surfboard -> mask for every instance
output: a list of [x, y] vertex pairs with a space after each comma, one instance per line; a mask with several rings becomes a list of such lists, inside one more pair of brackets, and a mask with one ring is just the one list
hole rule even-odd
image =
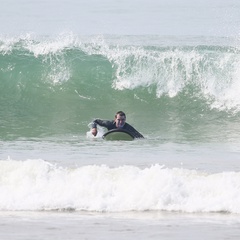
[[127, 131], [123, 129], [115, 129], [111, 130], [104, 134], [103, 137], [104, 140], [117, 141], [130, 141], [134, 140], [135, 137], [130, 133]]

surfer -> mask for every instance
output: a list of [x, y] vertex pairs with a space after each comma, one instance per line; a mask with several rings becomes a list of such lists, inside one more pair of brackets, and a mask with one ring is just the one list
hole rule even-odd
[[132, 134], [135, 138], [144, 138], [142, 134], [141, 134], [133, 127], [130, 124], [126, 123], [126, 116], [124, 112], [120, 111], [118, 111], [115, 115], [115, 117], [113, 121], [107, 120], [95, 119], [92, 124], [92, 129], [91, 131], [94, 136], [96, 136], [98, 131], [97, 130], [97, 125], [99, 125], [108, 129], [108, 130], [117, 129], [123, 129], [127, 131]]

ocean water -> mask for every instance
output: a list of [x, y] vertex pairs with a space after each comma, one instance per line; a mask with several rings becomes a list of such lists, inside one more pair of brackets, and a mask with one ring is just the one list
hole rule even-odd
[[[0, 27], [0, 229], [0, 239], [71, 239], [160, 239], [222, 239], [240, 239], [240, 124], [240, 68], [240, 3], [236, 1], [159, 1], [133, 0], [129, 1], [97, 0], [87, 1], [10, 1], [5, 1], [1, 4]], [[128, 122], [146, 137], [132, 142], [116, 141], [104, 141], [101, 137], [105, 130], [101, 127], [97, 138], [90, 134], [89, 124], [94, 118], [113, 119], [115, 112], [121, 110], [126, 112]]]

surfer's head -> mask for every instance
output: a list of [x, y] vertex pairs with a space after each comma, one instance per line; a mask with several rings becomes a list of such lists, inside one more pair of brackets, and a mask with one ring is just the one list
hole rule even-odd
[[126, 116], [124, 112], [122, 111], [118, 111], [115, 115], [115, 120], [114, 120], [116, 124], [117, 129], [118, 128], [122, 128], [124, 125], [126, 121]]

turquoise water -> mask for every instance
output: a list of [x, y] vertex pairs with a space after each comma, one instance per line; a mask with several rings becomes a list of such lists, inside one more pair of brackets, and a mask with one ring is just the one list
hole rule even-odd
[[[0, 222], [4, 222], [0, 236], [4, 239], [24, 239], [37, 236], [42, 239], [55, 239], [61, 234], [68, 234], [69, 239], [100, 239], [122, 238], [129, 239], [158, 239], [165, 236], [165, 239], [185, 239], [192, 235], [199, 239], [238, 239], [240, 206], [239, 183], [240, 140], [239, 127], [240, 102], [239, 39], [239, 1], [121, 1], [37, 1], [22, 1], [3, 1], [0, 19], [0, 178]], [[129, 142], [106, 142], [101, 137], [93, 138], [89, 132], [89, 123], [95, 118], [112, 119], [118, 109], [126, 112], [128, 122], [144, 135], [146, 139]], [[18, 229], [10, 234], [11, 228]]]
[[[120, 36], [113, 39], [109, 36], [83, 38], [72, 35], [65, 35], [60, 38], [44, 38], [39, 40], [29, 36], [11, 39], [3, 37], [1, 41], [1, 102], [1, 139], [31, 137], [37, 138], [44, 136], [85, 135], [88, 123], [95, 117], [112, 119], [115, 112], [119, 109], [123, 109], [127, 114], [128, 120], [142, 131], [149, 139], [165, 138], [177, 141], [238, 141], [240, 100], [238, 95], [239, 87], [239, 51], [234, 39], [218, 38], [212, 38], [211, 41], [218, 41], [218, 44], [209, 42], [199, 45], [193, 45], [190, 38], [185, 45], [175, 39], [174, 43], [163, 45], [165, 38], [153, 36], [144, 37], [139, 36], [136, 43], [135, 38]], [[202, 39], [194, 38], [195, 42]], [[229, 45], [223, 45], [227, 41]]]

